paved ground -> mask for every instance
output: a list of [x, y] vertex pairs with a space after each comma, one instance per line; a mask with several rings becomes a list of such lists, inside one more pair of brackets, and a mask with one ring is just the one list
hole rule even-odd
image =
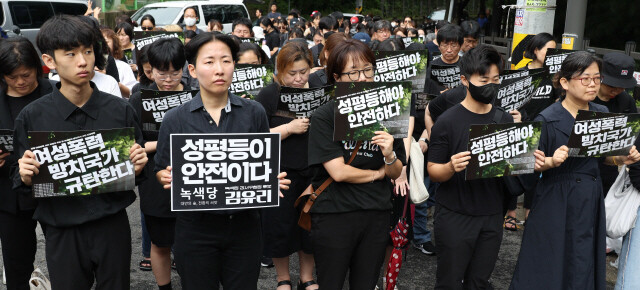
[[[427, 256], [411, 248], [408, 251], [408, 260], [403, 263], [402, 269], [399, 279], [398, 289], [433, 289], [435, 280], [436, 256]], [[499, 257], [491, 280], [495, 289], [504, 289], [508, 288], [519, 250], [522, 233], [522, 229], [517, 232], [505, 231]], [[131, 289], [138, 290], [152, 290], [157, 289], [152, 272], [139, 271], [138, 264], [141, 258], [141, 246], [139, 214], [139, 206], [137, 202], [128, 208], [128, 212], [132, 230], [133, 253], [131, 264]], [[274, 268], [262, 268], [258, 285], [258, 289], [275, 289], [276, 281]], [[35, 264], [47, 273], [46, 264], [44, 256], [44, 238], [39, 230], [38, 251]], [[608, 289], [613, 289], [617, 273], [615, 268], [608, 266], [607, 273]], [[292, 259], [292, 281], [296, 282], [298, 277], [297, 257]], [[172, 278], [174, 289], [181, 289], [177, 273], [173, 271]], [[0, 290], [7, 288], [0, 284]], [[607, 261], [613, 261], [614, 257], [610, 257]]]

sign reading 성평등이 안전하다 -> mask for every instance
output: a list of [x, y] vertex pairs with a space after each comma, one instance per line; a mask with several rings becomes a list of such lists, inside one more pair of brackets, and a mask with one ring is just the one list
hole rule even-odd
[[640, 114], [624, 114], [599, 112], [580, 110], [577, 115], [573, 127], [567, 146], [569, 149], [569, 156], [580, 157], [595, 157], [628, 155], [636, 140], [640, 131]]
[[171, 211], [182, 211], [224, 210], [269, 207], [279, 206], [279, 182], [277, 178], [280, 164], [280, 135], [273, 133], [231, 133], [227, 134], [170, 134], [172, 175], [171, 192]]
[[37, 160], [41, 165], [38, 173], [32, 179], [32, 191], [35, 198], [87, 195], [129, 190], [133, 190], [135, 186], [135, 170], [130, 158], [130, 149], [135, 144], [134, 135], [134, 128], [119, 128], [88, 131], [47, 132], [29, 131], [28, 136], [29, 145]]
[[498, 177], [534, 173], [535, 159], [534, 152], [538, 148], [541, 132], [541, 122], [523, 122], [521, 123], [491, 124], [470, 125], [470, 128], [468, 148], [471, 153], [471, 158], [467, 167], [465, 176], [467, 180]]

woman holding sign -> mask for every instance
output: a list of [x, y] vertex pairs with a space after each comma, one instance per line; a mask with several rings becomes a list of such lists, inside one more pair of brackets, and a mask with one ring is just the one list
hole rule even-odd
[[269, 120], [270, 132], [280, 133], [282, 150], [281, 166], [292, 182], [290, 189], [282, 192], [284, 196], [279, 207], [263, 210], [263, 223], [265, 227], [265, 247], [264, 256], [272, 258], [277, 272], [278, 289], [291, 289], [291, 284], [289, 270], [289, 256], [297, 251], [300, 262], [300, 274], [299, 289], [316, 289], [317, 285], [313, 279], [313, 271], [314, 259], [312, 253], [309, 233], [298, 226], [297, 222], [300, 212], [293, 206], [297, 198], [310, 184], [310, 176], [307, 160], [309, 118], [292, 118], [276, 115], [281, 86], [297, 88], [309, 88], [308, 80], [313, 61], [311, 52], [304, 43], [296, 42], [288, 42], [281, 50], [277, 57], [277, 74], [275, 78], [276, 82], [267, 86], [261, 90], [256, 99], [265, 109]]
[[565, 97], [562, 102], [556, 102], [541, 113], [535, 120], [544, 122], [539, 148], [542, 152], [536, 151], [536, 171], [542, 172], [542, 177], [537, 187], [534, 206], [531, 210], [524, 233], [520, 254], [510, 289], [605, 289], [605, 262], [605, 219], [603, 195], [598, 163], [602, 161], [611, 165], [632, 164], [640, 160], [640, 155], [634, 145], [627, 156], [611, 156], [604, 158], [579, 158], [569, 157], [568, 140], [573, 130], [573, 125], [579, 110], [607, 112], [606, 107], [592, 103], [598, 92], [602, 78], [600, 71], [602, 61], [588, 52], [577, 52], [570, 55], [563, 61], [561, 69], [554, 77], [554, 85], [564, 91]]
[[[171, 289], [171, 248], [174, 242], [174, 237], [176, 218], [170, 207], [170, 194], [157, 180], [153, 171], [155, 165], [153, 158], [156, 152], [158, 132], [144, 130], [143, 134], [145, 141], [145, 150], [151, 158], [146, 167], [147, 180], [139, 185], [140, 205], [141, 210], [144, 215], [144, 220], [151, 239], [151, 267], [160, 289]], [[181, 68], [185, 62], [184, 47], [178, 38], [164, 38], [150, 44], [146, 52], [154, 79], [148, 90], [169, 91], [189, 91], [187, 86], [181, 82], [182, 72]], [[143, 120], [143, 107], [142, 92], [136, 92], [129, 101], [136, 111], [139, 120]]]
[[[314, 173], [312, 179], [313, 188], [317, 188], [329, 178], [334, 180], [317, 198], [311, 210], [311, 234], [319, 284], [321, 289], [342, 289], [347, 272], [349, 272], [349, 286], [354, 289], [373, 289], [376, 285], [388, 243], [389, 220], [392, 207], [391, 200], [392, 186], [390, 180], [400, 176], [406, 157], [402, 139], [394, 139], [388, 132], [376, 131], [373, 139], [364, 142], [360, 149], [355, 147], [356, 141], [333, 141], [334, 123], [334, 101], [330, 101], [315, 111], [312, 118], [309, 136], [309, 164]], [[330, 84], [337, 82], [373, 82], [375, 57], [369, 47], [361, 41], [349, 39], [338, 44], [329, 56], [326, 69]], [[355, 149], [359, 149], [354, 159], [349, 165], [346, 164]]]
[[[159, 133], [156, 157], [156, 176], [165, 189], [172, 188], [170, 134], [229, 133], [269, 133], [269, 125], [264, 109], [256, 102], [243, 99], [229, 92], [238, 51], [238, 44], [229, 36], [204, 31], [191, 40], [185, 47], [185, 56], [189, 63], [189, 74], [199, 80], [200, 92], [188, 102], [167, 112]], [[218, 289], [223, 282], [225, 289], [256, 289], [260, 270], [260, 259], [262, 252], [262, 238], [259, 209], [233, 209], [212, 211], [182, 211], [177, 213], [174, 249], [174, 254], [183, 289]], [[282, 172], [279, 176], [281, 189], [287, 189], [288, 180], [282, 180], [286, 174]]]

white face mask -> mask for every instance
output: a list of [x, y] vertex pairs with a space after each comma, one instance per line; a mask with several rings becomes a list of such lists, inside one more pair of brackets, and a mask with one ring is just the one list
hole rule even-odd
[[196, 18], [184, 18], [184, 24], [187, 26], [192, 26], [196, 24]]

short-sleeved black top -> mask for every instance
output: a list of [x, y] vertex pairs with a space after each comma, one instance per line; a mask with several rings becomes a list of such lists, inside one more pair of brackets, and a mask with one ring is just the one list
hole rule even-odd
[[[355, 184], [335, 181], [325, 189], [323, 193], [317, 198], [310, 212], [317, 213], [338, 213], [362, 210], [388, 210], [392, 208], [391, 199], [392, 189], [389, 177], [383, 180], [379, 180], [369, 183]], [[309, 164], [313, 171], [312, 183], [314, 188], [318, 188], [329, 176], [322, 163], [341, 157], [344, 158], [345, 164], [349, 159], [357, 141], [333, 142], [334, 120], [334, 101], [330, 101], [315, 111], [311, 119], [309, 138]], [[362, 148], [358, 150], [356, 158], [350, 165], [357, 168], [375, 170], [380, 169], [384, 164], [383, 157], [379, 147], [368, 142], [363, 142]], [[396, 162], [401, 162], [405, 164], [406, 156], [402, 139], [395, 139], [394, 144], [394, 150], [398, 159]]]
[[440, 92], [445, 89], [443, 86], [441, 86], [436, 82], [431, 79], [431, 69], [432, 65], [451, 66], [458, 66], [460, 61], [460, 58], [458, 58], [458, 61], [454, 63], [450, 64], [444, 62], [441, 58], [438, 58], [430, 62], [428, 67], [427, 70], [425, 84], [424, 92], [431, 94], [438, 95], [440, 95]]
[[278, 32], [274, 29], [271, 33], [266, 34], [265, 37], [266, 43], [270, 50], [272, 50], [276, 47], [280, 47], [280, 36]]
[[447, 110], [460, 103], [466, 98], [467, 92], [466, 86], [459, 85], [445, 92], [444, 92], [439, 96], [432, 100], [428, 105], [430, 115], [434, 123], [435, 123], [440, 116]]
[[[436, 203], [448, 209], [466, 215], [477, 216], [499, 214], [503, 209], [503, 181], [499, 178], [477, 179], [469, 181], [465, 180], [465, 170], [454, 174], [449, 180], [441, 183], [436, 194]], [[469, 129], [471, 124], [492, 124], [496, 110], [495, 106], [487, 114], [477, 114], [468, 110], [462, 104], [458, 104], [442, 114], [432, 129], [430, 145], [428, 152], [428, 162], [442, 164], [448, 163], [453, 155], [461, 152], [468, 151], [469, 135]], [[511, 115], [504, 113], [500, 123], [510, 123], [514, 121]]]

